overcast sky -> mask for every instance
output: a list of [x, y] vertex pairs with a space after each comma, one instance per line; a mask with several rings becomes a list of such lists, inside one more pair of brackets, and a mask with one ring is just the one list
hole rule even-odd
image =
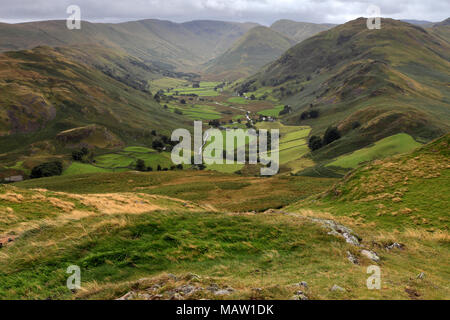
[[323, 23], [342, 23], [363, 16], [369, 16], [366, 9], [372, 4], [381, 8], [381, 16], [399, 19], [410, 19], [434, 21], [441, 21], [450, 16], [450, 0], [378, 0], [374, 1], [356, 0], [94, 0], [0, 0], [0, 21], [11, 23], [29, 21], [67, 18], [66, 9], [69, 5], [74, 4], [80, 7], [83, 20], [102, 22], [116, 22], [152, 18], [165, 19], [180, 22], [201, 19], [236, 21], [251, 21], [269, 25], [279, 19], [289, 19], [300, 21]]

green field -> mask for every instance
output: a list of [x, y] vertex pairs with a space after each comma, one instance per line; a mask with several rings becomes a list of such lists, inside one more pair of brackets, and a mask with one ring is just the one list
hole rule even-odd
[[280, 143], [279, 147], [280, 165], [286, 165], [291, 171], [296, 172], [305, 167], [311, 165], [311, 161], [304, 159], [300, 159], [309, 152], [307, 145], [307, 138], [312, 129], [305, 126], [288, 126], [284, 125], [279, 122], [263, 122], [257, 124], [258, 129], [278, 129], [280, 132]]
[[229, 103], [236, 104], [249, 104], [251, 100], [246, 99], [242, 97], [232, 97], [227, 100]]
[[269, 117], [278, 117], [280, 112], [284, 109], [284, 105], [280, 105], [275, 107], [274, 108], [265, 110], [258, 112], [258, 114], [264, 116]]
[[68, 168], [64, 170], [63, 175], [67, 176], [68, 175], [76, 175], [90, 173], [110, 172], [113, 170], [109, 169], [101, 168], [94, 166], [90, 164], [86, 164], [78, 162], [72, 162]]
[[168, 88], [176, 88], [184, 86], [189, 85], [189, 81], [182, 79], [171, 78], [165, 77], [160, 79], [149, 81], [150, 90], [155, 93], [160, 90], [165, 90]]
[[400, 133], [380, 140], [372, 146], [358, 150], [350, 154], [341, 156], [326, 166], [333, 166], [345, 168], [354, 168], [361, 163], [377, 159], [388, 157], [397, 154], [408, 152], [422, 145], [417, 142], [409, 135], [404, 133]]
[[192, 120], [208, 120], [221, 119], [223, 115], [215, 110], [214, 106], [194, 104], [179, 105], [167, 104], [168, 108], [173, 112], [177, 109], [181, 111], [183, 115]]
[[201, 97], [214, 97], [219, 95], [221, 91], [213, 89], [218, 85], [222, 83], [220, 82], [200, 82], [200, 88], [194, 88], [192, 87], [192, 83], [188, 83], [180, 86], [175, 87], [174, 89], [169, 92], [165, 93], [167, 95], [173, 95], [180, 96], [194, 94]]

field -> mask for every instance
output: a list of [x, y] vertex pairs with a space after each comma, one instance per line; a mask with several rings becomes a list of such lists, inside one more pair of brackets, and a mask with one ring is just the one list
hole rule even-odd
[[377, 142], [372, 146], [360, 149], [350, 154], [341, 156], [337, 159], [326, 166], [333, 166], [345, 168], [354, 168], [361, 163], [377, 159], [388, 157], [397, 154], [408, 152], [422, 145], [415, 141], [412, 137], [403, 133], [385, 138]]
[[43, 188], [55, 191], [86, 194], [93, 193], [136, 192], [164, 195], [185, 200], [194, 201], [201, 204], [209, 204], [217, 208], [239, 211], [253, 210], [260, 211], [282, 206], [307, 197], [323, 190], [335, 181], [335, 179], [311, 179], [303, 177], [277, 176], [267, 178], [253, 177], [247, 177], [210, 171], [182, 170], [184, 171], [153, 172], [145, 173], [131, 172], [88, 174], [73, 176], [66, 176], [29, 180], [19, 183], [18, 186], [26, 188]]
[[157, 170], [156, 169], [159, 164], [163, 168], [170, 168], [173, 164], [171, 160], [170, 152], [158, 152], [152, 149], [143, 147], [129, 147], [119, 152], [107, 154], [102, 155], [95, 157], [95, 165], [101, 168], [110, 169], [133, 169], [138, 159], [144, 160], [146, 165], [152, 167], [153, 170]]
[[107, 172], [111, 172], [114, 170], [109, 169], [101, 168], [94, 166], [90, 164], [86, 164], [78, 162], [72, 162], [69, 167], [64, 170], [63, 175], [75, 175], [89, 173]]
[[246, 99], [242, 97], [231, 97], [226, 101], [232, 104], [239, 104], [243, 105], [248, 104], [252, 101], [251, 100]]
[[177, 104], [178, 105], [167, 103], [168, 109], [174, 112], [177, 110], [181, 111], [183, 115], [192, 120], [208, 120], [221, 119], [223, 115], [216, 111], [215, 107], [210, 105], [192, 104], [189, 103], [185, 105]]
[[287, 126], [277, 122], [264, 122], [257, 125], [258, 129], [276, 129], [280, 130], [280, 143], [279, 148], [280, 164], [286, 167], [291, 172], [295, 173], [305, 168], [313, 165], [312, 161], [307, 159], [301, 158], [309, 152], [307, 145], [307, 138], [311, 130], [311, 128], [304, 126]]
[[191, 83], [183, 83], [180, 87], [180, 85], [176, 86], [168, 92], [165, 92], [166, 95], [184, 96], [194, 94], [201, 97], [214, 97], [220, 94], [220, 90], [214, 90], [217, 86], [223, 82], [214, 82], [200, 81], [200, 88], [193, 88]]
[[259, 115], [262, 115], [268, 117], [278, 117], [280, 112], [284, 109], [284, 105], [279, 105], [274, 108], [261, 111], [258, 112]]
[[150, 90], [155, 93], [159, 91], [160, 90], [165, 90], [168, 88], [176, 88], [186, 86], [190, 84], [187, 80], [181, 79], [164, 77], [164, 78], [159, 79], [151, 81], [149, 81]]

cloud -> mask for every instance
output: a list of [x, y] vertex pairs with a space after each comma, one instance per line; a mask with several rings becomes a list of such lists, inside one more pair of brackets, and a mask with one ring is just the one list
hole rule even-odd
[[113, 22], [151, 18], [156, 18], [177, 21], [185, 21], [199, 19], [210, 19], [234, 21], [253, 21], [265, 24], [270, 24], [279, 19], [291, 19], [299, 21], [341, 23], [362, 16], [367, 16], [367, 8], [372, 4], [380, 7], [382, 16], [386, 17], [435, 21], [440, 21], [447, 18], [446, 14], [450, 11], [450, 2], [441, 0], [396, 0], [379, 0], [375, 1], [363, 0], [130, 0], [126, 1], [114, 0], [3, 0], [0, 9], [0, 21], [11, 22], [54, 19], [63, 19], [67, 17], [66, 8], [73, 3], [80, 6], [83, 20], [96, 21], [109, 21]]

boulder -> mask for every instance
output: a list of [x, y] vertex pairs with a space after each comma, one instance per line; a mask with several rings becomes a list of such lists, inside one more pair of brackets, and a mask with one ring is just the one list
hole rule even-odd
[[375, 262], [379, 262], [380, 260], [379, 256], [374, 252], [369, 250], [367, 250], [363, 249], [365, 250], [361, 250], [361, 254], [373, 261]]

